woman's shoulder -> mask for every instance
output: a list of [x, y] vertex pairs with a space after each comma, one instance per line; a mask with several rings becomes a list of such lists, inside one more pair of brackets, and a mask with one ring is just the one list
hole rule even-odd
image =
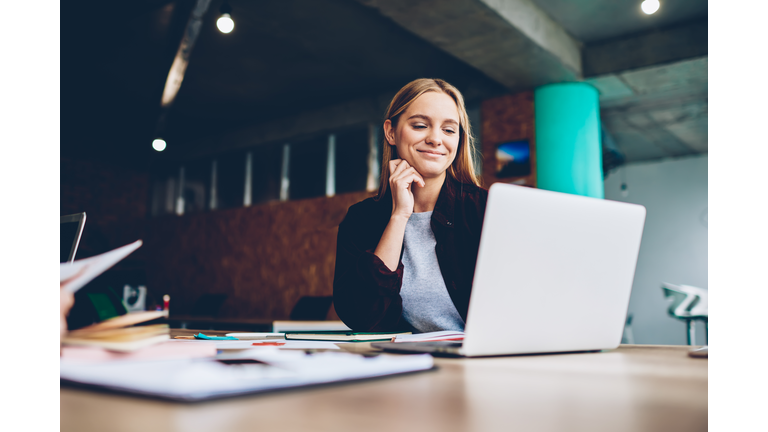
[[378, 215], [382, 214], [386, 216], [392, 211], [386, 207], [385, 197], [378, 200], [376, 196], [372, 196], [354, 204], [349, 207], [345, 219], [348, 222], [355, 222], [359, 220], [368, 220], [375, 219]]
[[480, 202], [484, 203], [487, 199], [488, 193], [488, 189], [473, 183], [468, 183], [455, 181], [454, 187], [464, 200], [469, 199], [472, 201]]
[[481, 196], [487, 196], [488, 192], [488, 189], [478, 185], [471, 183], [463, 183], [463, 186], [466, 192], [470, 194]]

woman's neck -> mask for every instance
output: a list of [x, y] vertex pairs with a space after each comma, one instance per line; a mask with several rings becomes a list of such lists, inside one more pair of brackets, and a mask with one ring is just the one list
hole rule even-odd
[[424, 187], [413, 186], [411, 187], [414, 197], [414, 213], [420, 213], [433, 211], [441, 189], [446, 178], [446, 174], [445, 172], [439, 177], [424, 179], [425, 183]]

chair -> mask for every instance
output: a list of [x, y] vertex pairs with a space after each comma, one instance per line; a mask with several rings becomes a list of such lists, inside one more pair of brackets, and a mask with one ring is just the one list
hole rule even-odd
[[695, 344], [695, 321], [699, 320], [704, 322], [705, 330], [705, 344], [708, 344], [708, 290], [696, 287], [684, 285], [675, 285], [667, 283], [662, 283], [662, 288], [664, 295], [667, 300], [671, 300], [668, 310], [669, 315], [677, 319], [686, 321], [687, 327], [687, 344], [691, 345]]

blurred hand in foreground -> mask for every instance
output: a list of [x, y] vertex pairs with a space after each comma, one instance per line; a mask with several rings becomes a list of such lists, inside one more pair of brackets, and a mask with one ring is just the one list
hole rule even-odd
[[66, 318], [70, 310], [74, 303], [74, 297], [72, 293], [64, 289], [60, 289], [60, 341], [66, 335], [67, 331], [67, 323]]

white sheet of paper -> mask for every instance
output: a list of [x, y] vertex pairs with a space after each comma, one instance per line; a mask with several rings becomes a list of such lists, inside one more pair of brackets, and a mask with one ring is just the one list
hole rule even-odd
[[61, 288], [73, 293], [101, 274], [105, 271], [137, 249], [142, 245], [142, 240], [138, 240], [132, 243], [102, 254], [68, 263], [60, 263], [60, 278]]
[[191, 401], [220, 396], [251, 393], [283, 388], [375, 377], [431, 369], [434, 361], [430, 355], [411, 355], [407, 356], [385, 355], [369, 358], [354, 354], [339, 352], [329, 352], [307, 355], [300, 351], [275, 350], [253, 350], [250, 358], [264, 363], [226, 364], [214, 359], [194, 359], [136, 362], [107, 362], [95, 365], [69, 362], [64, 359], [60, 360], [60, 377], [65, 380], [139, 394], [152, 395], [178, 400]]
[[247, 333], [227, 333], [226, 336], [234, 337], [240, 340], [253, 340], [276, 339], [284, 339], [285, 333], [266, 333], [251, 332]]

